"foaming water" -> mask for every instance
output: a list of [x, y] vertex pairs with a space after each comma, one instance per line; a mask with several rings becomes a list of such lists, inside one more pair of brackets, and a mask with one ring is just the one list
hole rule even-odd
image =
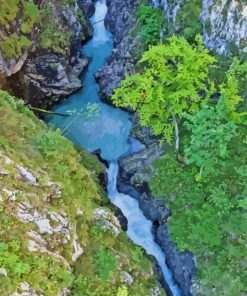
[[[90, 59], [90, 63], [88, 69], [82, 77], [83, 85], [83, 89], [70, 97], [59, 105], [54, 108], [54, 111], [62, 113], [74, 111], [76, 114], [69, 117], [61, 117], [52, 115], [47, 117], [47, 121], [57, 127], [61, 128], [66, 136], [78, 145], [91, 151], [101, 148], [102, 152], [102, 157], [110, 161], [110, 166], [107, 172], [108, 178], [108, 194], [110, 199], [113, 204], [120, 208], [124, 215], [128, 220], [128, 229], [127, 234], [130, 239], [136, 244], [143, 247], [147, 253], [154, 256], [161, 267], [164, 277], [174, 296], [181, 296], [179, 289], [174, 282], [171, 273], [165, 264], [165, 256], [159, 246], [155, 243], [152, 231], [152, 222], [146, 219], [139, 207], [138, 201], [130, 196], [122, 194], [117, 191], [116, 184], [118, 173], [118, 167], [117, 160], [121, 156], [135, 152], [144, 147], [141, 143], [129, 137], [131, 126], [130, 114], [120, 109], [115, 108], [101, 102], [98, 94], [99, 88], [94, 78], [94, 73], [104, 65], [112, 50], [112, 35], [105, 29], [104, 22], [96, 22], [103, 19], [107, 11], [106, 0], [98, 0], [96, 3], [96, 9], [95, 14], [91, 19], [92, 24], [94, 24], [94, 33], [93, 37], [84, 48], [84, 52]], [[79, 111], [87, 108], [92, 103], [97, 105], [97, 113], [90, 116], [86, 113], [80, 113]]]
[[146, 219], [143, 213], [139, 207], [138, 201], [134, 199], [128, 195], [122, 194], [117, 191], [116, 184], [118, 172], [118, 165], [116, 161], [110, 162], [110, 166], [107, 172], [108, 174], [108, 195], [112, 203], [122, 210], [122, 212], [128, 221], [128, 227], [127, 234], [130, 239], [136, 244], [144, 248], [147, 254], [154, 256], [158, 262], [162, 270], [165, 280], [174, 296], [180, 296], [181, 294], [179, 289], [174, 282], [171, 272], [168, 268], [165, 262], [165, 256], [161, 249], [154, 240], [152, 229], [152, 222]]

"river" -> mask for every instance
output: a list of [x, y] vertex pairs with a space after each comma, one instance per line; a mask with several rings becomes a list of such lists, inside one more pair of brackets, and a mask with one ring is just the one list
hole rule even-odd
[[95, 5], [96, 9], [95, 13], [91, 20], [94, 27], [94, 32], [93, 37], [83, 48], [83, 52], [91, 59], [87, 70], [81, 78], [84, 86], [80, 91], [74, 94], [54, 108], [55, 112], [72, 114], [69, 117], [51, 116], [46, 117], [48, 122], [60, 128], [67, 137], [76, 144], [90, 151], [100, 148], [102, 152], [102, 157], [109, 161], [110, 166], [107, 171], [108, 181], [108, 195], [112, 203], [121, 209], [128, 222], [128, 226], [127, 235], [134, 243], [144, 248], [147, 254], [152, 255], [156, 258], [162, 270], [165, 280], [171, 291], [172, 295], [177, 296], [181, 295], [180, 290], [174, 282], [172, 275], [165, 262], [165, 256], [160, 247], [155, 243], [152, 231], [152, 222], [146, 219], [139, 207], [138, 201], [128, 195], [121, 194], [117, 190], [116, 184], [118, 172], [118, 165], [117, 161], [120, 157], [136, 151], [142, 148], [142, 144], [130, 138], [129, 135], [131, 127], [131, 115], [123, 110], [108, 105], [100, 101], [99, 92], [99, 87], [94, 78], [94, 73], [99, 69], [103, 67], [113, 48], [112, 34], [105, 29], [104, 22], [97, 22], [104, 18], [107, 11], [106, 0], [98, 0]]

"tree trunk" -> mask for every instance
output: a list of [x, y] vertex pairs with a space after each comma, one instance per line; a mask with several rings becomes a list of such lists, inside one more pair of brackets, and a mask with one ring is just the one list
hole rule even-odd
[[175, 138], [175, 152], [178, 157], [179, 149], [180, 142], [179, 133], [179, 129], [178, 122], [176, 116], [172, 114], [173, 122], [174, 122]]

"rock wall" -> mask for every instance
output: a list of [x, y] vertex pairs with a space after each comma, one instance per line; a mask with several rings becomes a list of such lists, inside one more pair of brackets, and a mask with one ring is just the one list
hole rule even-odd
[[102, 99], [110, 103], [111, 99], [110, 98], [114, 89], [119, 86], [122, 79], [124, 79], [125, 73], [131, 74], [134, 73], [136, 62], [138, 61], [143, 50], [143, 43], [140, 38], [140, 36], [131, 36], [131, 33], [137, 22], [135, 11], [140, 1], [138, 0], [128, 0], [124, 1], [120, 0], [108, 0], [108, 12], [106, 16], [105, 23], [107, 29], [113, 33], [114, 48], [106, 66], [96, 73], [96, 78], [100, 86], [100, 90]]
[[247, 2], [243, 0], [230, 0], [232, 1], [224, 0], [219, 1], [211, 0], [203, 0], [203, 9], [201, 14], [203, 25], [203, 35], [204, 41], [206, 46], [213, 49], [218, 53], [228, 53], [235, 50], [239, 50], [246, 53], [247, 51]]
[[[210, 48], [219, 54], [226, 54], [240, 52], [247, 53], [247, 2], [243, 0], [222, 0], [218, 1], [214, 0], [202, 0], [201, 22], [203, 27], [203, 37], [206, 47]], [[176, 22], [176, 17], [181, 8], [189, 1], [183, 0], [170, 1], [166, 0], [150, 0], [150, 3], [155, 7], [159, 7], [163, 9], [168, 23], [174, 25]]]
[[[80, 88], [82, 84], [78, 76], [85, 68], [88, 62], [86, 57], [81, 54], [81, 43], [86, 41], [91, 35], [93, 30], [88, 19], [93, 12], [93, 4], [86, 0], [76, 1], [49, 1], [43, 0], [41, 1], [36, 1], [37, 21], [33, 25], [31, 32], [23, 32], [22, 25], [24, 21], [25, 9], [20, 7], [11, 24], [6, 22], [4, 24], [0, 22], [1, 33], [0, 40], [0, 69], [5, 82], [1, 83], [0, 87], [9, 90], [13, 94], [24, 99], [34, 105], [48, 105], [62, 97], [66, 96]], [[18, 43], [21, 44], [21, 38], [26, 38], [27, 44], [9, 58], [4, 51], [6, 45], [6, 41], [11, 42], [13, 37], [18, 38]], [[16, 28], [17, 23], [21, 24]]]
[[187, 0], [168, 1], [170, 0], [149, 0], [149, 2], [152, 6], [156, 8], [158, 7], [164, 10], [165, 15], [168, 20], [173, 23], [175, 23], [177, 13], [181, 7], [186, 1]]

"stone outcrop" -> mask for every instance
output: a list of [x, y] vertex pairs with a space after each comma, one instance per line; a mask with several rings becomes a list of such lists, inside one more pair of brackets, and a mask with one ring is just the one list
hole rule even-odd
[[[58, 27], [58, 34], [64, 35], [64, 39], [69, 38], [67, 45], [56, 45], [57, 49], [51, 43], [50, 47], [43, 47], [41, 40], [42, 29], [39, 24], [36, 24], [32, 32], [28, 37], [32, 44], [27, 48], [23, 52], [18, 58], [14, 57], [6, 58], [0, 50], [0, 74], [3, 78], [0, 87], [8, 90], [13, 94], [24, 99], [34, 106], [43, 106], [50, 105], [59, 99], [67, 96], [82, 87], [82, 82], [78, 77], [87, 66], [88, 62], [87, 58], [81, 53], [81, 44], [86, 41], [92, 36], [93, 30], [88, 18], [94, 12], [93, 1], [82, 0], [78, 1], [74, 0], [65, 5], [61, 5], [60, 1], [56, 0], [49, 4], [51, 11], [51, 17]], [[41, 1], [37, 4], [40, 11], [44, 10], [45, 5], [45, 1]], [[3, 37], [0, 38], [6, 38], [11, 32], [7, 30], [3, 30]], [[17, 35], [23, 34], [19, 29], [16, 32]], [[15, 22], [19, 21], [21, 15], [16, 17]], [[83, 12], [79, 9], [83, 8]]]
[[94, 13], [95, 12], [95, 8], [94, 4], [92, 0], [78, 0], [78, 4], [79, 6], [87, 17], [91, 17]]
[[[233, 0], [233, 1], [222, 0], [218, 1], [214, 0], [202, 0], [201, 22], [203, 27], [203, 37], [205, 46], [220, 54], [228, 54], [236, 52], [245, 53], [247, 52], [247, 3], [244, 1]], [[168, 22], [173, 26], [176, 22], [176, 18], [177, 14], [186, 2], [185, 0], [170, 1], [166, 0], [150, 0], [149, 2], [155, 7], [159, 7], [164, 10], [164, 13]]]
[[204, 30], [203, 35], [204, 41], [206, 46], [213, 49], [218, 53], [228, 53], [235, 50], [240, 50], [238, 51], [247, 53], [247, 3], [244, 1], [239, 1], [235, 0], [231, 1], [221, 0], [222, 1], [208, 0], [203, 0], [203, 8], [201, 16]]
[[144, 46], [140, 36], [131, 36], [131, 33], [137, 22], [135, 11], [140, 1], [138, 0], [128, 0], [124, 1], [118, 0], [108, 1], [108, 10], [105, 21], [105, 24], [108, 30], [113, 33], [114, 48], [110, 57], [105, 67], [96, 73], [96, 79], [100, 86], [101, 98], [110, 103], [111, 99], [110, 98], [115, 88], [119, 86], [121, 81], [125, 76], [125, 74], [133, 74], [135, 70], [135, 66], [141, 55]]

